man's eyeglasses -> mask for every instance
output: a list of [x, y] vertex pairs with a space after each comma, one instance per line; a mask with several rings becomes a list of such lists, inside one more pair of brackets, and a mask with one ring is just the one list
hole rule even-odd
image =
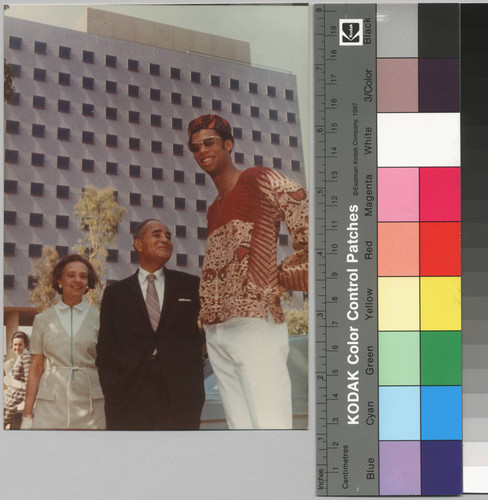
[[201, 141], [189, 143], [188, 147], [192, 153], [196, 153], [201, 150], [200, 149], [202, 144], [206, 147], [210, 147], [214, 145], [216, 139], [223, 139], [219, 136], [210, 136]]

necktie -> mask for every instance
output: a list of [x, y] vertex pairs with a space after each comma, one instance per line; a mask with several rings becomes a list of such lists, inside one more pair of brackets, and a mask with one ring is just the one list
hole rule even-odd
[[159, 323], [160, 315], [160, 309], [158, 295], [155, 286], [154, 281], [157, 277], [153, 274], [149, 274], [147, 278], [148, 279], [148, 283], [146, 295], [146, 304], [151, 324], [154, 331], [156, 331]]

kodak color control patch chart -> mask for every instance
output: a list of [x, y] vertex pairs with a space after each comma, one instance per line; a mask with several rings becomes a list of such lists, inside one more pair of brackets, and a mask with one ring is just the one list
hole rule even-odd
[[462, 459], [460, 185], [460, 99], [459, 4], [372, 4], [315, 5], [314, 31], [316, 198], [325, 200], [316, 218], [317, 261], [322, 261], [326, 272], [323, 287], [317, 286], [317, 495], [456, 495], [462, 493]]

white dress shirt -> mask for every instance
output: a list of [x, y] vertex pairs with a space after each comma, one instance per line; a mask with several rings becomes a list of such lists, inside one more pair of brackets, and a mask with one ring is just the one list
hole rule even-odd
[[89, 309], [89, 305], [82, 301], [78, 304], [72, 307], [66, 304], [61, 299], [54, 307], [58, 317], [60, 320], [62, 325], [69, 336], [76, 335]]
[[159, 301], [160, 310], [162, 310], [163, 301], [164, 297], [165, 281], [164, 274], [164, 268], [161, 268], [154, 273], [150, 273], [141, 267], [139, 267], [138, 277], [144, 299], [146, 299], [147, 288], [148, 284], [147, 276], [150, 274], [155, 274], [156, 278], [154, 282]]

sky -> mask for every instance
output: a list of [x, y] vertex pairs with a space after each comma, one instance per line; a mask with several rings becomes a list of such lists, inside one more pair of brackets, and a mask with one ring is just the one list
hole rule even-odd
[[83, 5], [73, 5], [73, 1], [68, 3], [45, 4], [35, 0], [23, 5], [17, 0], [8, 3], [9, 7], [5, 15], [65, 28], [73, 29], [87, 5], [101, 9], [203, 32], [249, 42], [251, 49], [251, 64], [290, 72], [297, 76], [298, 94], [304, 151], [306, 165], [309, 165], [308, 157], [309, 117], [308, 109], [309, 97], [309, 59], [308, 6], [302, 5], [261, 3], [252, 5], [248, 4], [217, 5], [203, 4], [169, 5], [168, 3], [161, 5], [120, 4], [100, 5], [88, 2]]

